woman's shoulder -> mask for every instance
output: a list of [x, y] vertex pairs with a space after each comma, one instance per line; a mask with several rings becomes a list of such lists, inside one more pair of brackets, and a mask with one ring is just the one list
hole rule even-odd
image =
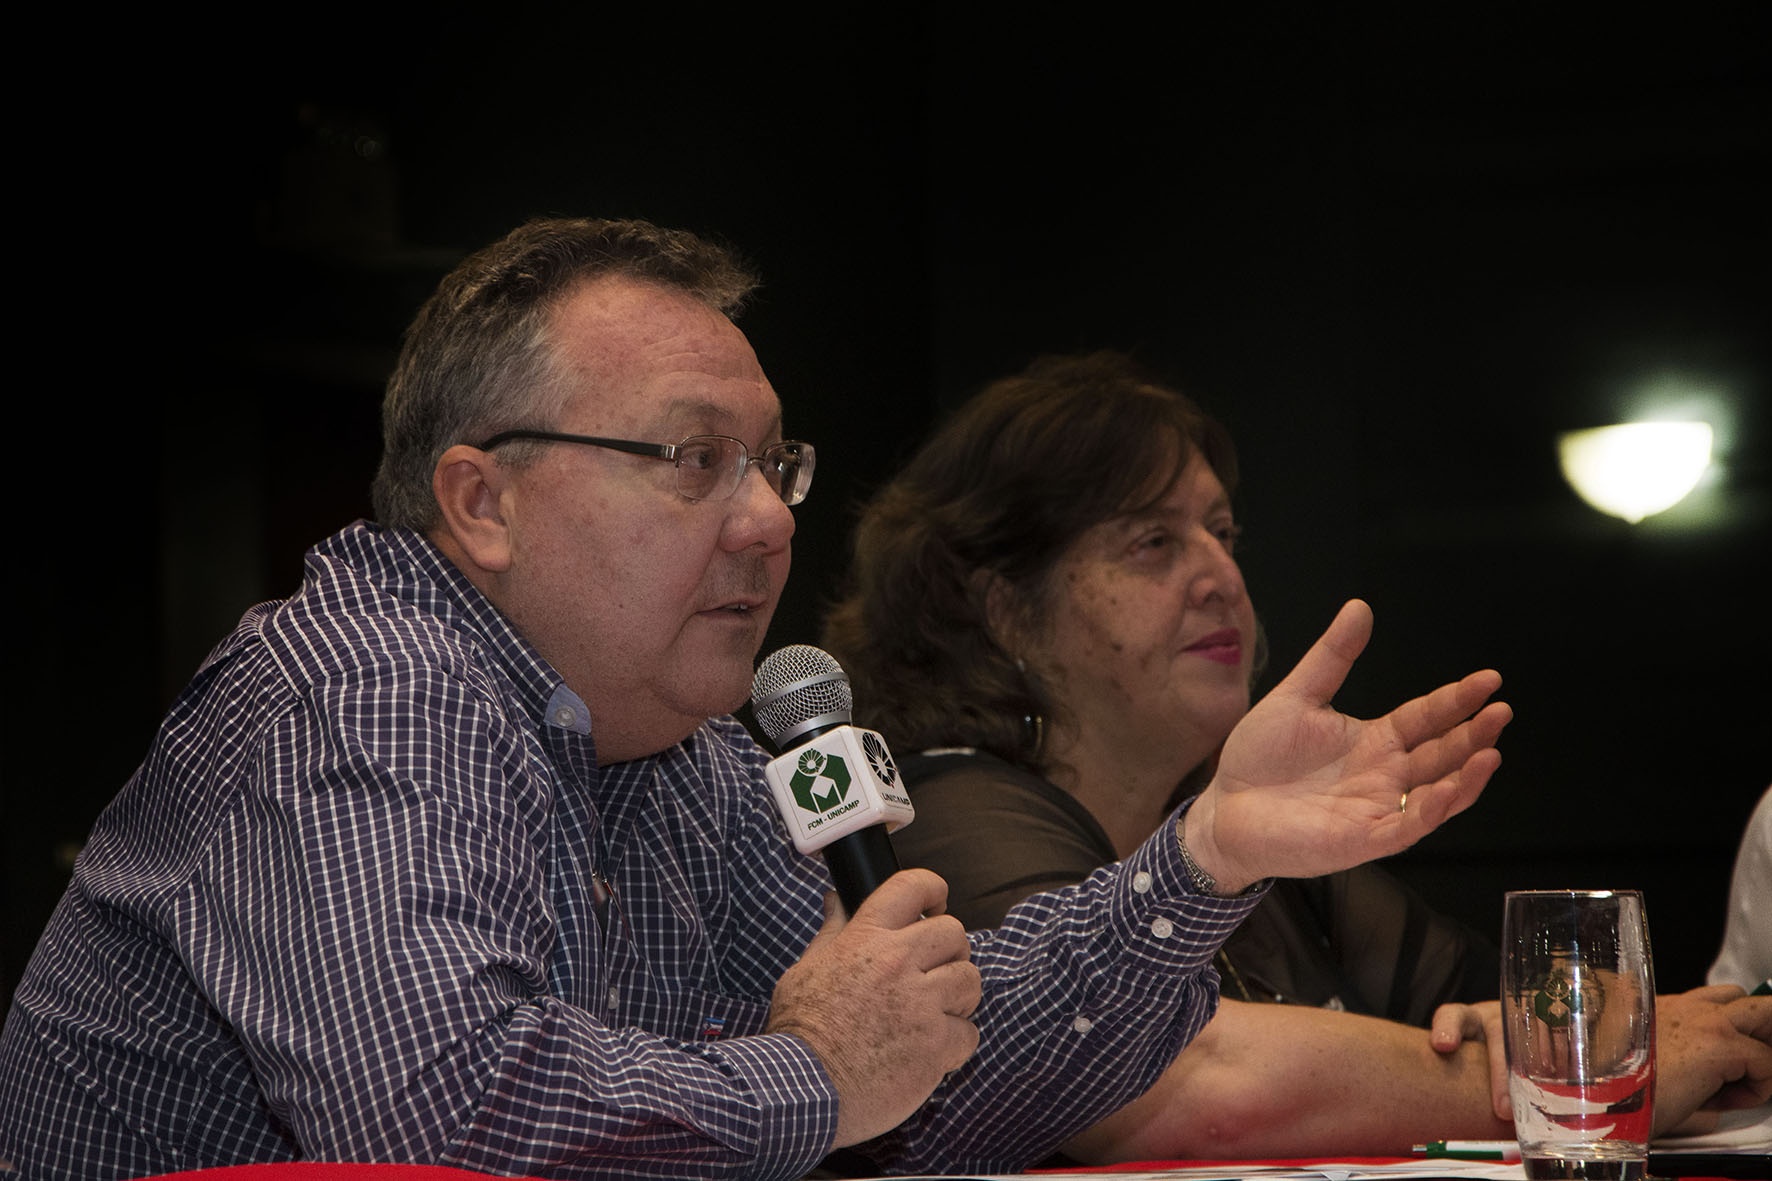
[[901, 760], [899, 765], [907, 790], [917, 808], [946, 812], [999, 812], [1005, 809], [1018, 809], [1035, 816], [1056, 816], [1086, 828], [1099, 827], [1085, 807], [1069, 794], [1036, 772], [1017, 766], [986, 750], [968, 747], [952, 747], [919, 752]]
[[998, 925], [1009, 906], [1030, 894], [1078, 882], [1099, 866], [1115, 861], [1112, 845], [1094, 817], [1070, 795], [1037, 774], [981, 751], [955, 749], [921, 753], [902, 759], [899, 764], [916, 812], [913, 821], [893, 834], [893, 842], [903, 864], [930, 868], [949, 881], [949, 909], [972, 929]]
[[938, 785], [946, 789], [958, 784], [993, 786], [1028, 791], [1034, 794], [1063, 793], [1041, 775], [1011, 763], [986, 749], [968, 746], [934, 748], [910, 754], [900, 760], [899, 766], [909, 790], [916, 792]]

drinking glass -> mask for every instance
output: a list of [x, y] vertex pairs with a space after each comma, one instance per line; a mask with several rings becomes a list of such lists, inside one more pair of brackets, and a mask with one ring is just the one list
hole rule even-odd
[[1652, 962], [1642, 897], [1638, 891], [1512, 891], [1505, 896], [1501, 999], [1512, 1108], [1526, 1176], [1533, 1179], [1596, 1179], [1639, 1181], [1646, 1176], [1654, 1063], [1654, 991]]

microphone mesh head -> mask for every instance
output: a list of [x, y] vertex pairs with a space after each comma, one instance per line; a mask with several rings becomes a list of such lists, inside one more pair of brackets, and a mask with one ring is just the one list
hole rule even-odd
[[837, 661], [822, 649], [808, 645], [790, 645], [774, 652], [764, 660], [755, 675], [751, 694], [754, 714], [759, 725], [779, 748], [784, 738], [794, 736], [816, 718], [842, 724], [850, 721], [853, 699], [851, 686]]

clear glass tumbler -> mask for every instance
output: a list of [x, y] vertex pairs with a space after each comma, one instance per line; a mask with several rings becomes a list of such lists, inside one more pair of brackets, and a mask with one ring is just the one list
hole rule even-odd
[[1639, 1181], [1646, 1176], [1655, 1057], [1653, 967], [1642, 897], [1638, 891], [1512, 891], [1505, 896], [1501, 1004], [1515, 1128], [1527, 1178]]

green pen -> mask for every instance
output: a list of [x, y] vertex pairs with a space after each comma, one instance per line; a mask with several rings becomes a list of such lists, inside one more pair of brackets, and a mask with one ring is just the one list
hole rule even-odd
[[1768, 979], [1763, 981], [1754, 989], [1750, 995], [1765, 995], [1772, 994], [1772, 979]]
[[1436, 1141], [1413, 1146], [1414, 1153], [1430, 1158], [1464, 1160], [1514, 1161], [1521, 1159], [1517, 1143], [1512, 1141], [1454, 1141]]

